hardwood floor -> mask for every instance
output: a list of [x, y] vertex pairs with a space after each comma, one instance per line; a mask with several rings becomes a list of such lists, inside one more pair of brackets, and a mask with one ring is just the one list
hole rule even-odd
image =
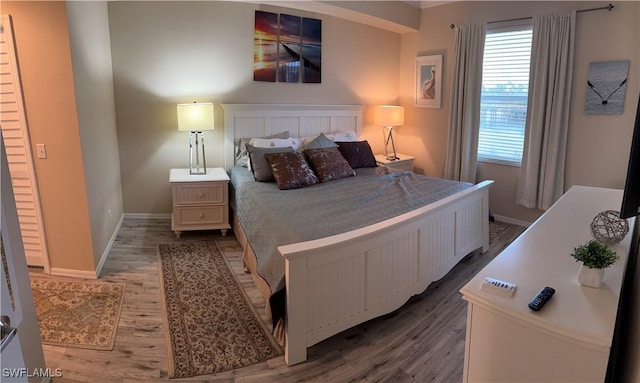
[[[457, 382], [462, 380], [466, 318], [466, 303], [458, 292], [461, 287], [509, 243], [523, 231], [523, 227], [511, 226], [493, 241], [486, 254], [473, 253], [456, 266], [445, 278], [430, 285], [425, 292], [412, 298], [399, 310], [345, 331], [310, 348], [307, 362], [290, 367], [286, 366], [283, 356], [255, 365], [214, 375], [170, 381], [207, 382]], [[55, 383], [89, 382], [122, 383], [168, 381], [159, 286], [159, 276], [156, 246], [160, 243], [195, 241], [213, 236], [219, 241], [226, 257], [252, 301], [266, 322], [270, 324], [264, 312], [265, 302], [253, 284], [250, 276], [243, 271], [241, 259], [242, 249], [233, 235], [221, 236], [218, 231], [201, 233], [184, 232], [179, 240], [171, 231], [169, 220], [127, 218], [123, 223], [100, 276], [100, 280], [126, 283], [126, 294], [113, 351], [96, 351], [43, 345], [47, 367], [53, 369], [60, 368], [64, 376], [54, 379]]]

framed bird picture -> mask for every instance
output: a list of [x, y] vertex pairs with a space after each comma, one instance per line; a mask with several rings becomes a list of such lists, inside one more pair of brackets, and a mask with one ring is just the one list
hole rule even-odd
[[585, 114], [596, 115], [607, 115], [622, 114], [626, 88], [629, 64], [629, 60], [615, 61], [591, 62], [589, 66], [589, 72], [586, 85], [585, 110]]
[[442, 63], [443, 61], [443, 55], [433, 55], [431, 56], [421, 56], [416, 58], [415, 97], [415, 105], [420, 107], [441, 108], [442, 73], [443, 67]]

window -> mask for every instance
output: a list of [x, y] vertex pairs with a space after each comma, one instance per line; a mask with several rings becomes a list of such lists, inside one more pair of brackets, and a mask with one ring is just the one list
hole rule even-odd
[[526, 120], [532, 35], [531, 19], [524, 21], [505, 23], [496, 23], [489, 26], [486, 36], [483, 64], [479, 141], [478, 148], [478, 161], [493, 162], [516, 166], [520, 166], [523, 152], [525, 125]]

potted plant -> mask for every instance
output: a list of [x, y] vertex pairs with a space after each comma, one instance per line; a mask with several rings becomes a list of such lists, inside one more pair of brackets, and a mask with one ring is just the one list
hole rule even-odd
[[604, 273], [604, 269], [609, 267], [615, 263], [619, 258], [614, 251], [604, 244], [596, 240], [592, 240], [575, 248], [571, 254], [577, 261], [582, 263], [578, 273], [578, 280], [581, 285], [597, 288], [600, 287]]

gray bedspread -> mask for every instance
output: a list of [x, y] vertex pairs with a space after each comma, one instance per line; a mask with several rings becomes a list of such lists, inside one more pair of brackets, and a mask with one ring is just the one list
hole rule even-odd
[[428, 177], [405, 171], [399, 171], [382, 167], [356, 169], [357, 176], [340, 179], [292, 190], [279, 190], [275, 182], [256, 182], [248, 168], [235, 167], [230, 170], [231, 186], [231, 203], [251, 245], [257, 257], [258, 272], [270, 286], [272, 295], [284, 289], [284, 259], [277, 250], [277, 246], [316, 239], [349, 231], [370, 225], [418, 208], [468, 188], [471, 184]]

